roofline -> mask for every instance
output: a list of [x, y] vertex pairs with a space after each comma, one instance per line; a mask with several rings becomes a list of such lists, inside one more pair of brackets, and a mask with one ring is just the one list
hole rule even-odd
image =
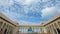
[[[41, 27], [46, 25], [54, 21], [59, 18], [60, 18], [60, 13], [58, 14], [52, 18], [48, 20], [49, 21], [42, 23], [44, 24], [21, 24], [17, 26], [40, 26]], [[16, 26], [18, 25], [14, 24], [14, 22], [8, 18], [0, 12], [0, 18], [1, 18], [6, 21], [15, 26]]]
[[52, 18], [48, 20], [48, 21], [43, 24], [44, 26], [50, 23], [55, 21], [56, 20], [60, 18], [60, 13], [58, 14]]
[[26, 27], [30, 26], [34, 26], [43, 27], [43, 25], [39, 24], [21, 24], [18, 26], [25, 26], [23, 27], [28, 26]]
[[7, 17], [2, 13], [0, 11], [0, 18], [6, 21], [15, 26], [18, 26], [12, 23], [15, 23]]

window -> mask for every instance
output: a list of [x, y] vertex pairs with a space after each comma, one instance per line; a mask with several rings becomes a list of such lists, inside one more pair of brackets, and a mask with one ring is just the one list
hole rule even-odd
[[43, 31], [42, 29], [44, 28], [40, 28], [40, 32], [44, 32]]
[[28, 29], [28, 32], [32, 32], [32, 28], [30, 26]]

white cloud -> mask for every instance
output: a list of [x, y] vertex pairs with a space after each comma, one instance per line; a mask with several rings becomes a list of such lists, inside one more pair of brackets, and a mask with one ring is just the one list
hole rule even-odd
[[44, 19], [44, 17], [52, 15], [58, 12], [59, 12], [57, 7], [52, 7], [48, 8], [49, 7], [46, 8], [41, 11], [42, 12], [42, 16]]
[[42, 0], [42, 2], [46, 2], [50, 0]]
[[25, 0], [24, 4], [25, 2], [25, 4], [29, 4], [33, 2], [35, 0]]
[[[39, 1], [39, 0], [14, 0], [20, 4], [28, 4], [28, 6], [23, 5], [26, 7], [23, 7], [23, 8], [26, 14], [29, 12], [29, 10], [32, 10], [32, 11], [39, 11], [40, 9], [39, 9], [40, 7], [43, 7], [38, 5], [39, 2], [48, 2], [49, 0], [43, 0], [41, 1], [41, 0]], [[29, 18], [34, 18], [33, 16], [32, 17], [26, 16], [26, 15], [24, 16], [24, 15], [22, 15], [20, 13], [19, 14], [15, 12], [9, 11], [5, 9], [5, 11], [3, 11], [5, 15], [7, 15], [10, 19], [12, 19], [12, 20], [17, 20], [18, 22], [21, 22], [22, 24], [36, 24], [31, 22], [23, 21], [21, 20], [21, 21], [19, 21], [19, 19], [16, 18], [21, 18], [22, 17], [24, 19], [29, 17]], [[60, 7], [57, 8], [57, 6], [60, 6], [60, 4], [57, 4], [57, 6], [56, 7], [47, 7], [47, 6], [50, 6], [51, 3], [49, 2], [49, 3], [47, 3], [47, 4], [43, 5], [44, 7], [46, 7], [46, 8], [43, 9], [41, 12], [42, 12], [42, 17], [44, 18], [44, 17], [46, 17], [46, 16], [50, 16], [58, 12], [60, 12]], [[0, 0], [0, 2], [2, 5], [6, 7], [6, 6], [9, 6], [13, 4], [13, 0]], [[32, 3], [32, 7], [31, 8], [29, 8], [29, 4], [31, 4]], [[35, 19], [37, 19], [36, 17]], [[38, 1], [39, 1], [39, 2]], [[20, 2], [20, 3], [19, 2]], [[59, 2], [60, 3], [60, 2]], [[39, 8], [38, 8], [39, 7]]]
[[14, 0], [20, 3], [21, 4], [22, 2], [22, 5], [28, 5], [38, 2], [40, 0]]
[[60, 7], [58, 7], [58, 10], [60, 14]]
[[0, 3], [4, 6], [11, 6], [9, 5], [13, 4], [13, 0], [0, 0]]
[[23, 4], [29, 4], [34, 0], [14, 0], [16, 1]]
[[2, 13], [12, 20], [16, 20], [17, 17], [19, 17], [17, 13], [13, 12], [6, 10], [8, 11], [1, 11]]

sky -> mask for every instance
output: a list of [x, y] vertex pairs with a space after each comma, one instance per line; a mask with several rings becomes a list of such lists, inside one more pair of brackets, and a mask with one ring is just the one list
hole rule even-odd
[[41, 24], [43, 22], [47, 21], [54, 16], [59, 13], [60, 13], [60, 0], [0, 0], [0, 12], [1, 12], [6, 16], [11, 19], [11, 20], [16, 21], [20, 24]]

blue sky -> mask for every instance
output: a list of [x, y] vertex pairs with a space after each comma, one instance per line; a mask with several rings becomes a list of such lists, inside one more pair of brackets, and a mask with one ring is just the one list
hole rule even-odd
[[0, 0], [0, 12], [1, 12], [7, 16], [9, 18], [14, 21], [16, 21], [21, 24], [39, 24], [45, 21], [47, 21], [55, 15], [59, 13], [60, 13], [60, 0]]

